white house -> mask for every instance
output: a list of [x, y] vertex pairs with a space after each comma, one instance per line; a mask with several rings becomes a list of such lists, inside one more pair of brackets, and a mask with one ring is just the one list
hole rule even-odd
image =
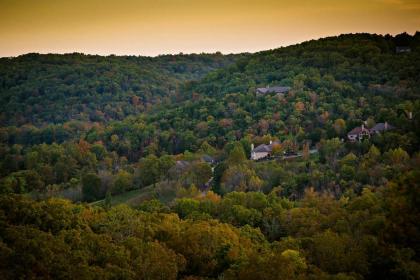
[[271, 156], [274, 144], [280, 144], [280, 142], [278, 141], [273, 141], [275, 142], [270, 141], [270, 144], [266, 145], [267, 144], [262, 144], [254, 148], [254, 144], [251, 145], [251, 160], [257, 160]]
[[350, 141], [354, 141], [358, 140], [360, 141], [364, 138], [370, 138], [370, 133], [369, 129], [365, 128], [363, 124], [361, 127], [357, 127], [353, 129], [347, 134], [348, 138]]

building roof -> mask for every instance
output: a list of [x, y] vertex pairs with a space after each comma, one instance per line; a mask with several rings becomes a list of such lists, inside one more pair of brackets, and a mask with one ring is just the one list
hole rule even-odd
[[209, 163], [213, 163], [214, 162], [214, 158], [209, 155], [203, 155], [201, 158], [202, 160]]
[[408, 46], [397, 46], [396, 48], [396, 52], [410, 52], [411, 50], [412, 49]]
[[275, 87], [271, 87], [257, 88], [257, 93], [263, 93], [261, 94], [272, 93], [288, 93], [286, 92], [290, 91], [290, 87], [280, 86], [273, 86]]
[[258, 146], [252, 151], [255, 152], [270, 152], [272, 151], [272, 147], [269, 146], [271, 145], [262, 144]]
[[373, 131], [381, 131], [390, 130], [394, 128], [394, 127], [389, 124], [382, 123], [378, 123], [372, 128], [370, 129]]
[[190, 164], [190, 162], [182, 160], [177, 160], [179, 161], [176, 161], [175, 167], [180, 168], [184, 168], [189, 166]]
[[363, 127], [355, 127], [355, 128], [351, 130], [348, 134], [349, 135], [359, 134], [363, 132], [368, 132], [369, 134], [369, 130]]
[[268, 144], [262, 144], [258, 146], [254, 149], [253, 148], [252, 152], [267, 152], [267, 153], [271, 152], [274, 145], [275, 144], [280, 144], [280, 141], [276, 141], [272, 142], [273, 143], [266, 145]]

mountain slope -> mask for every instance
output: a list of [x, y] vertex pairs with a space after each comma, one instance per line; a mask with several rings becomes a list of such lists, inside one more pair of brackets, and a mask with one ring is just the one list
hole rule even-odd
[[[270, 135], [284, 139], [289, 138], [301, 140], [310, 139], [314, 144], [322, 139], [337, 136], [344, 137], [345, 133], [364, 121], [381, 122], [387, 121], [402, 129], [420, 134], [417, 113], [419, 109], [420, 67], [420, 32], [415, 37], [410, 37], [411, 53], [397, 54], [395, 48], [398, 37], [388, 37], [365, 34], [345, 35], [308, 42], [294, 46], [254, 54], [241, 58], [230, 66], [210, 73], [202, 80], [192, 83], [184, 94], [186, 101], [160, 108], [144, 117], [148, 124], [153, 123], [155, 128], [169, 133], [172, 143], [185, 142], [188, 149], [196, 149], [203, 140], [219, 147], [230, 141], [237, 140], [247, 135], [258, 136]], [[268, 85], [290, 86], [293, 90], [281, 97], [270, 95], [258, 98], [255, 94], [255, 88]], [[417, 141], [415, 137], [406, 143], [404, 147], [410, 150], [415, 149]], [[180, 152], [184, 148], [174, 149], [164, 146], [170, 152]], [[407, 118], [409, 111], [415, 116], [410, 122]], [[156, 139], [157, 144], [168, 141]], [[186, 141], [186, 134], [190, 140]], [[186, 147], [180, 143], [179, 147]]]
[[233, 62], [238, 56], [232, 55], [210, 54], [188, 55], [169, 55], [152, 58], [129, 56], [122, 57], [114, 56], [105, 57], [79, 54], [60, 55], [50, 54], [46, 55], [30, 54], [13, 58], [0, 58], [0, 65], [0, 125], [20, 125], [28, 123], [38, 125], [45, 123], [62, 123], [69, 120], [104, 121], [123, 118], [131, 114], [136, 114], [145, 110], [153, 104], [163, 102], [170, 98], [176, 98], [181, 83], [188, 80], [199, 79], [212, 70], [225, 66]]
[[[231, 66], [212, 73], [205, 77], [194, 89], [200, 92], [217, 95], [226, 93], [254, 91], [256, 86], [262, 86], [279, 84], [292, 86], [297, 75], [306, 75], [301, 77], [308, 88], [318, 88], [323, 79], [329, 79], [331, 74], [335, 81], [356, 84], [366, 87], [372, 84], [389, 84], [394, 85], [401, 81], [408, 80], [411, 86], [418, 85], [420, 81], [420, 70], [418, 53], [420, 46], [420, 32], [412, 37], [408, 36], [402, 43], [399, 36], [406, 36], [403, 34], [395, 37], [366, 34], [349, 34], [309, 41], [300, 44], [262, 52], [244, 57]], [[411, 47], [411, 53], [400, 54], [396, 53], [396, 47], [403, 43]]]

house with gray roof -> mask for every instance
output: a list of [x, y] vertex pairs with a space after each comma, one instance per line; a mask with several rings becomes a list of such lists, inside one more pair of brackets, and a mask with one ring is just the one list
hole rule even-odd
[[262, 144], [254, 148], [254, 144], [251, 145], [251, 160], [257, 160], [265, 158], [271, 156], [273, 148], [274, 145], [279, 144], [280, 144], [280, 141], [270, 141], [270, 144]]
[[209, 164], [213, 164], [215, 163], [215, 159], [209, 155], [206, 154], [201, 157], [202, 161], [203, 161]]
[[370, 133], [373, 134], [377, 134], [381, 133], [385, 131], [394, 129], [394, 127], [386, 122], [384, 123], [378, 123], [373, 127], [370, 129]]
[[276, 94], [279, 96], [281, 96], [289, 92], [291, 88], [290, 87], [280, 86], [273, 86], [275, 87], [266, 86], [268, 87], [258, 88], [256, 90], [257, 97], [259, 94], [259, 96], [267, 94]]
[[407, 46], [397, 46], [396, 49], [396, 53], [407, 53], [411, 52], [411, 48]]

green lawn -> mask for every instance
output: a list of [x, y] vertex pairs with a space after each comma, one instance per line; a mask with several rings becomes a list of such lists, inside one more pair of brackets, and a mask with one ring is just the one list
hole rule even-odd
[[[112, 196], [111, 203], [113, 205], [115, 205], [125, 203], [131, 206], [135, 206], [146, 200], [151, 199], [155, 197], [155, 191], [153, 190], [153, 186], [148, 186], [148, 187], [137, 189], [123, 193], [118, 195]], [[91, 205], [95, 205], [100, 206], [104, 205], [105, 199], [102, 199], [91, 203]]]

